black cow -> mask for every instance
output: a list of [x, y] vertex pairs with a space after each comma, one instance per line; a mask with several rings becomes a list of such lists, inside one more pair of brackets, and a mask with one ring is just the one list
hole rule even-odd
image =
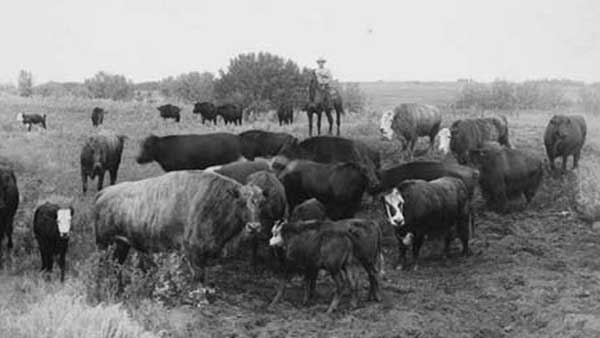
[[358, 283], [352, 271], [352, 267], [358, 264], [362, 265], [370, 280], [369, 299], [380, 300], [380, 296], [377, 263], [381, 256], [381, 243], [382, 235], [381, 230], [376, 222], [359, 219], [347, 219], [336, 222], [326, 221], [309, 221], [279, 224], [274, 227], [270, 241], [271, 246], [283, 248], [284, 266], [283, 270], [284, 275], [271, 305], [275, 304], [283, 295], [287, 281], [293, 273], [302, 272], [305, 278], [305, 290], [303, 300], [304, 305], [308, 302], [314, 293], [319, 270], [324, 269], [330, 273], [336, 285], [334, 297], [326, 313], [336, 310], [340, 300], [344, 283], [343, 278], [345, 274], [352, 290], [351, 306], [356, 307], [358, 295]]
[[105, 172], [108, 171], [110, 176], [110, 184], [112, 185], [116, 183], [118, 171], [120, 165], [124, 142], [127, 136], [117, 135], [108, 131], [103, 131], [97, 135], [89, 137], [81, 150], [80, 157], [82, 184], [83, 193], [87, 193], [87, 179], [97, 177], [97, 188], [99, 192], [103, 187]]
[[573, 156], [573, 169], [577, 168], [582, 148], [585, 142], [587, 132], [587, 128], [585, 120], [583, 116], [575, 115], [577, 116], [554, 115], [549, 122], [545, 132], [544, 142], [551, 169], [554, 170], [555, 168], [554, 162], [556, 157], [562, 157], [562, 171], [566, 172], [566, 164], [568, 156]]
[[194, 106], [193, 113], [196, 114], [200, 114], [202, 118], [202, 123], [203, 125], [205, 121], [212, 121], [216, 126], [217, 122], [217, 111], [215, 105], [210, 102], [197, 102]]
[[278, 107], [277, 111], [277, 115], [280, 127], [281, 126], [285, 124], [292, 124], [293, 122], [293, 106], [290, 104], [283, 104]]
[[44, 128], [45, 129], [47, 129], [46, 122], [46, 114], [42, 115], [38, 114], [32, 114], [18, 113], [17, 116], [17, 121], [21, 122], [26, 125], [27, 125], [28, 129], [28, 131], [31, 131], [32, 125], [37, 124]]
[[324, 205], [315, 198], [312, 198], [307, 200], [296, 206], [293, 210], [290, 215], [290, 221], [292, 222], [312, 220], [323, 220], [327, 217], [326, 213], [326, 209]]
[[469, 196], [472, 197], [475, 188], [478, 182], [479, 175], [479, 171], [469, 167], [451, 163], [447, 163], [435, 161], [415, 161], [379, 171], [379, 176], [381, 180], [381, 185], [377, 191], [387, 191], [397, 186], [403, 181], [411, 179], [420, 179], [429, 181], [446, 176], [455, 177], [461, 179], [466, 186], [469, 192]]
[[204, 169], [211, 166], [229, 163], [237, 160], [242, 157], [240, 140], [237, 135], [226, 133], [209, 133], [211, 134], [196, 135], [192, 134], [182, 135], [172, 135], [161, 137], [151, 135], [145, 138], [141, 143], [140, 151], [136, 159], [137, 163], [142, 164], [148, 163], [154, 161], [158, 162], [162, 169], [166, 171], [193, 169]]
[[54, 256], [58, 255], [57, 262], [61, 270], [60, 280], [64, 282], [65, 270], [65, 257], [67, 252], [72, 219], [73, 215], [73, 207], [62, 208], [57, 204], [47, 202], [38, 207], [34, 214], [33, 231], [40, 250], [42, 265], [41, 270], [49, 273], [52, 272]]
[[212, 171], [222, 175], [230, 178], [244, 185], [248, 176], [260, 171], [272, 171], [270, 166], [268, 162], [264, 161], [256, 161], [242, 161], [230, 163], [223, 165], [216, 166], [210, 167], [205, 169], [205, 171]]
[[356, 165], [351, 163], [325, 164], [304, 160], [296, 160], [289, 163], [278, 175], [285, 188], [287, 200], [289, 205], [289, 210], [293, 210], [298, 205], [309, 198], [315, 198], [325, 205], [327, 216], [333, 220], [352, 217], [358, 211], [362, 196], [366, 189], [367, 180]]
[[300, 142], [295, 142], [289, 143], [279, 152], [278, 157], [274, 164], [277, 166], [280, 162], [284, 165], [288, 162], [295, 159], [304, 159], [321, 163], [352, 163], [356, 165], [367, 179], [369, 192], [379, 186], [379, 179], [377, 175], [380, 161], [378, 152], [372, 149], [364, 143], [340, 137], [330, 136], [318, 136], [308, 138]]
[[394, 188], [383, 197], [384, 207], [389, 220], [394, 228], [399, 247], [399, 264], [406, 268], [406, 248], [412, 244], [414, 267], [417, 268], [419, 251], [425, 237], [442, 237], [445, 241], [444, 251], [448, 256], [451, 241], [456, 235], [462, 241], [463, 255], [470, 255], [468, 244], [470, 235], [469, 222], [471, 211], [468, 191], [462, 180], [452, 177], [443, 177], [429, 182], [422, 180], [408, 180], [401, 183], [398, 187]]
[[252, 160], [256, 157], [271, 157], [276, 155], [288, 144], [296, 143], [297, 139], [292, 135], [285, 133], [271, 132], [260, 130], [248, 130], [239, 134], [240, 140], [242, 147], [242, 153], [247, 159]]
[[94, 127], [96, 127], [102, 124], [103, 124], [104, 115], [106, 112], [102, 109], [103, 108], [95, 107], [92, 112], [91, 117], [92, 123]]
[[469, 151], [482, 147], [484, 143], [490, 141], [497, 142], [510, 148], [509, 138], [508, 123], [505, 117], [501, 116], [500, 118], [495, 117], [491, 118], [482, 118], [458, 120], [451, 125], [450, 132], [450, 149], [453, 153], [460, 164], [467, 164], [469, 157]]
[[13, 220], [19, 204], [19, 192], [16, 179], [13, 170], [5, 167], [0, 167], [0, 268], [2, 265], [2, 255], [3, 251], [2, 246], [5, 236], [7, 239], [7, 251], [10, 255], [10, 251], [13, 247], [12, 237], [13, 227]]
[[523, 194], [528, 204], [531, 201], [540, 185], [543, 177], [543, 162], [538, 157], [520, 150], [507, 148], [499, 145], [486, 143], [483, 147], [470, 152], [470, 161], [479, 168], [480, 174], [479, 182], [484, 196], [489, 206], [499, 211], [505, 210], [507, 199], [519, 197]]
[[164, 119], [168, 119], [170, 118], [175, 120], [175, 122], [180, 122], [180, 116], [181, 108], [178, 107], [171, 104], [168, 104], [157, 107], [157, 109], [160, 113], [160, 117]]
[[216, 107], [216, 114], [222, 116], [223, 119], [226, 125], [229, 123], [233, 123], [235, 125], [242, 125], [242, 120], [243, 114], [242, 109], [233, 104], [224, 104]]

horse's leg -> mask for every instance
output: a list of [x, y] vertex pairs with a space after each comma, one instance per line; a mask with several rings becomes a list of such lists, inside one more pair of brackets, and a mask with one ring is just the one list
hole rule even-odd
[[309, 129], [309, 136], [312, 136], [312, 125], [313, 119], [312, 112], [308, 111], [307, 110], [307, 114]]
[[322, 112], [323, 111], [319, 111], [317, 114], [317, 134], [320, 135], [321, 124]]
[[[325, 110], [326, 115], [329, 123], [329, 134], [331, 135], [332, 133], [333, 121], [331, 109], [330, 110], [329, 108]], [[339, 131], [338, 134], [339, 136]]]
[[337, 132], [337, 136], [341, 135], [340, 134], [340, 117], [341, 113], [340, 111], [336, 109], [335, 111], [336, 113], [336, 118]]

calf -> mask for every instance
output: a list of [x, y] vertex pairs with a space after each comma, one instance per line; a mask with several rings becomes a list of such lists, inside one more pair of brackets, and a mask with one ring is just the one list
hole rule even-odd
[[451, 125], [450, 132], [450, 150], [455, 156], [459, 164], [467, 164], [469, 157], [469, 152], [483, 146], [485, 142], [492, 141], [506, 146], [510, 148], [508, 124], [506, 117], [502, 116], [501, 117], [481, 118], [457, 120]]
[[42, 265], [41, 270], [48, 273], [52, 272], [53, 262], [54, 256], [58, 255], [57, 262], [61, 270], [60, 279], [64, 282], [65, 270], [65, 257], [67, 252], [72, 219], [73, 215], [73, 207], [62, 208], [56, 204], [47, 202], [37, 208], [34, 215], [33, 231], [40, 250]]
[[242, 109], [233, 104], [226, 104], [216, 107], [216, 114], [222, 116], [225, 124], [232, 123], [235, 125], [242, 125]]
[[307, 303], [314, 292], [319, 269], [324, 269], [330, 273], [336, 285], [334, 297], [327, 311], [329, 314], [337, 308], [343, 289], [343, 275], [347, 277], [352, 290], [352, 306], [356, 307], [358, 289], [356, 280], [350, 270], [353, 265], [360, 264], [364, 267], [369, 277], [370, 288], [369, 293], [369, 299], [380, 300], [379, 284], [376, 265], [381, 253], [381, 230], [375, 222], [357, 219], [350, 219], [337, 222], [323, 221], [310, 221], [291, 223], [282, 223], [273, 227], [270, 245], [283, 248], [284, 266], [284, 277], [280, 284], [276, 295], [271, 304], [275, 304], [283, 295], [286, 283], [292, 273], [303, 272], [305, 279], [305, 287], [303, 303]]
[[293, 122], [293, 106], [290, 104], [283, 104], [278, 107], [277, 114], [277, 115], [280, 127], [281, 126], [285, 124], [292, 124]]
[[217, 122], [217, 115], [216, 108], [213, 103], [207, 102], [198, 102], [194, 104], [193, 113], [196, 114], [200, 114], [202, 118], [202, 123], [203, 125], [205, 121], [212, 121], [216, 126]]
[[312, 198], [307, 200], [296, 206], [293, 210], [290, 215], [290, 221], [292, 222], [312, 220], [325, 220], [327, 216], [326, 215], [326, 209], [324, 205], [315, 198]]
[[88, 138], [81, 151], [80, 158], [82, 185], [83, 193], [87, 193], [87, 181], [88, 177], [92, 179], [98, 176], [98, 183], [97, 187], [99, 192], [103, 188], [103, 184], [105, 172], [108, 171], [110, 176], [110, 184], [115, 184], [120, 163], [124, 142], [126, 137], [122, 135], [117, 135], [108, 131], [104, 131], [96, 135]]
[[544, 137], [544, 142], [551, 170], [555, 170], [555, 158], [562, 157], [562, 172], [566, 171], [567, 157], [573, 155], [573, 169], [577, 168], [582, 148], [585, 142], [587, 131], [586, 123], [584, 117], [577, 115], [573, 116], [559, 115], [554, 115], [549, 122], [546, 129]]
[[422, 180], [407, 180], [383, 196], [384, 208], [390, 222], [394, 228], [399, 247], [399, 256], [398, 265], [407, 268], [406, 259], [406, 248], [412, 245], [414, 269], [417, 267], [420, 248], [425, 238], [442, 237], [445, 241], [445, 253], [449, 256], [449, 245], [456, 234], [462, 242], [464, 256], [470, 254], [468, 243], [470, 235], [469, 222], [471, 211], [467, 189], [462, 180], [452, 177], [443, 177], [429, 182]]
[[44, 128], [45, 129], [47, 129], [46, 124], [46, 114], [42, 115], [38, 114], [32, 114], [18, 113], [17, 116], [17, 121], [21, 122], [26, 125], [28, 126], [28, 131], [31, 131], [32, 125], [37, 124]]
[[91, 118], [93, 126], [96, 127], [102, 124], [103, 124], [104, 114], [106, 113], [102, 108], [96, 107], [95, 107], [92, 112]]
[[19, 204], [19, 192], [15, 175], [13, 170], [5, 167], [0, 167], [0, 268], [2, 265], [2, 257], [3, 251], [2, 246], [4, 238], [7, 237], [7, 252], [9, 253], [13, 246], [12, 237], [14, 217]]

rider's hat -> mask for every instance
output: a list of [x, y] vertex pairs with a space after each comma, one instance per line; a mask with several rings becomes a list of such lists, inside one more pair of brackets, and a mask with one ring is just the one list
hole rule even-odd
[[318, 63], [325, 63], [326, 61], [323, 57], [319, 57], [316, 61]]

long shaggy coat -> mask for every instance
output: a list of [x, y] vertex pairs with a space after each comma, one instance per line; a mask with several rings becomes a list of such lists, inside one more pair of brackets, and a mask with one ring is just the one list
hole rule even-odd
[[451, 126], [450, 131], [451, 135], [450, 144], [450, 149], [459, 163], [464, 165], [469, 161], [469, 151], [483, 147], [485, 142], [490, 141], [497, 142], [510, 148], [509, 138], [508, 123], [505, 117], [501, 117], [466, 119], [455, 121]]
[[575, 115], [577, 116], [554, 115], [549, 122], [545, 132], [544, 142], [551, 168], [554, 169], [554, 162], [556, 157], [563, 157], [562, 168], [564, 172], [566, 168], [567, 157], [573, 155], [573, 168], [577, 168], [583, 144], [584, 145], [587, 132], [587, 128], [585, 120], [583, 116]]
[[183, 250], [195, 271], [197, 277], [204, 280], [204, 267], [207, 259], [218, 255], [225, 243], [241, 232], [247, 223], [258, 222], [259, 205], [264, 201], [261, 189], [253, 185], [242, 185], [221, 175], [199, 171], [175, 171], [156, 177], [133, 182], [126, 182], [106, 188], [97, 195], [93, 211], [94, 226], [97, 245], [102, 248], [116, 241], [144, 252]]

